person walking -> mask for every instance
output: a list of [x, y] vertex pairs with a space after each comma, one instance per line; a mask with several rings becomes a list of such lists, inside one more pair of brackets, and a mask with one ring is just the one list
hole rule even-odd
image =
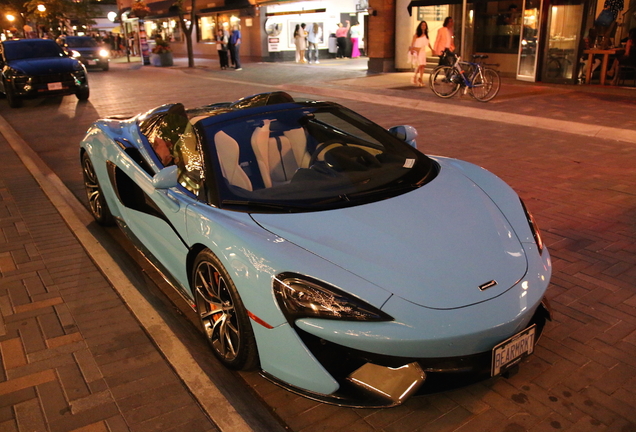
[[433, 50], [435, 55], [441, 56], [447, 49], [452, 52], [456, 51], [455, 50], [454, 39], [454, 32], [453, 27], [454, 23], [453, 18], [449, 16], [444, 19], [443, 27], [438, 30]]
[[346, 20], [346, 27], [343, 26], [342, 23], [338, 23], [338, 28], [335, 33], [337, 40], [337, 51], [336, 58], [343, 58], [345, 57], [347, 41], [347, 34], [350, 28], [350, 21]]
[[242, 70], [240, 62], [240, 54], [241, 34], [238, 25], [234, 25], [232, 28], [232, 31], [229, 37], [229, 41], [228, 45], [232, 64], [236, 71]]
[[219, 57], [220, 68], [223, 70], [227, 69], [229, 65], [228, 60], [228, 49], [229, 35], [227, 31], [221, 28], [217, 32], [216, 38], [216, 42], [217, 50]]
[[415, 71], [412, 79], [412, 83], [418, 86], [424, 86], [423, 76], [426, 63], [426, 49], [430, 48], [433, 53], [434, 51], [428, 36], [428, 27], [426, 21], [421, 21], [416, 30], [416, 32], [413, 36], [409, 51], [415, 60]]
[[318, 45], [322, 39], [322, 29], [318, 23], [313, 23], [313, 25], [311, 26], [307, 40], [308, 40], [308, 60], [311, 65], [312, 61], [316, 64], [319, 64], [319, 52]]

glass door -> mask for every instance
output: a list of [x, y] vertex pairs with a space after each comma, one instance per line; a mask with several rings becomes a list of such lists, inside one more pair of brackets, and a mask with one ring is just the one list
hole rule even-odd
[[579, 45], [583, 13], [583, 6], [578, 0], [565, 1], [569, 4], [552, 4], [549, 11], [548, 24], [548, 40], [546, 50], [544, 54], [542, 72], [542, 80], [546, 82], [565, 83], [573, 83], [575, 77], [576, 57]]
[[536, 81], [536, 74], [538, 54], [538, 50], [540, 39], [540, 28], [541, 0], [525, 0], [522, 13], [522, 36], [519, 51], [517, 73], [517, 79], [532, 82]]

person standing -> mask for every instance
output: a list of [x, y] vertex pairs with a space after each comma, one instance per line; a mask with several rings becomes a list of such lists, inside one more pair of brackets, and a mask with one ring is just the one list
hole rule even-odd
[[232, 28], [232, 31], [229, 38], [229, 50], [232, 64], [236, 71], [242, 70], [240, 63], [240, 54], [241, 34], [238, 25], [234, 25]]
[[312, 61], [316, 64], [319, 64], [319, 52], [318, 45], [322, 39], [322, 29], [318, 23], [313, 23], [308, 36], [308, 60], [311, 65]]
[[336, 58], [343, 58], [345, 57], [347, 41], [347, 34], [350, 28], [350, 21], [346, 20], [346, 27], [343, 27], [342, 23], [338, 23], [338, 28], [335, 33], [337, 40], [337, 51]]
[[303, 23], [302, 25], [296, 24], [293, 36], [294, 38], [294, 43], [296, 47], [296, 52], [295, 59], [296, 63], [306, 63], [305, 57], [306, 45], [306, 33], [304, 29], [305, 24]]
[[428, 36], [428, 27], [426, 21], [421, 21], [416, 30], [416, 32], [413, 36], [409, 51], [412, 56], [417, 59], [416, 62], [415, 72], [412, 78], [412, 83], [419, 86], [424, 86], [423, 76], [426, 63], [426, 49], [429, 48], [434, 52]]
[[229, 65], [228, 60], [228, 49], [229, 35], [227, 31], [221, 28], [217, 32], [216, 39], [217, 51], [219, 56], [220, 68], [223, 70], [227, 69]]
[[451, 16], [445, 18], [443, 25], [443, 27], [438, 30], [433, 50], [435, 55], [441, 56], [447, 48], [451, 52], [455, 52], [454, 38], [454, 32], [453, 28], [454, 22]]
[[355, 58], [360, 57], [359, 45], [360, 29], [359, 23], [356, 23], [350, 27], [350, 36], [352, 45], [351, 58]]

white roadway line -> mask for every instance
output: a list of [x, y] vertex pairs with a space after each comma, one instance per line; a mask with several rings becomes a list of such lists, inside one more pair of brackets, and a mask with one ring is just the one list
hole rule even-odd
[[198, 365], [188, 351], [155, 310], [138, 291], [130, 280], [86, 227], [87, 221], [93, 220], [89, 213], [58, 177], [0, 115], [0, 132], [38, 183], [63, 218], [70, 229], [98, 267], [127, 305], [197, 400], [200, 405], [222, 432], [252, 432], [251, 428]]
[[636, 143], [636, 131], [611, 127], [525, 115], [449, 104], [368, 93], [337, 88], [310, 87], [301, 85], [288, 84], [279, 86], [281, 90], [312, 94], [313, 95], [343, 98], [357, 101], [410, 109], [433, 112], [446, 115], [450, 115], [525, 126], [591, 137]]

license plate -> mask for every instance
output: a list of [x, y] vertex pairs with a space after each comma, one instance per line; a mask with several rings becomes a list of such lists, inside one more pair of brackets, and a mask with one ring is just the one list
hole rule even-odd
[[48, 90], [52, 91], [53, 90], [62, 90], [63, 88], [62, 83], [60, 82], [54, 82], [52, 83], [48, 83]]
[[95, 60], [89, 60], [87, 61], [88, 65], [96, 65], [97, 63], [97, 61]]
[[521, 332], [504, 341], [493, 348], [492, 353], [492, 361], [491, 376], [495, 376], [500, 374], [508, 368], [512, 366], [526, 356], [533, 352], [535, 336], [535, 329], [536, 325], [532, 325]]

